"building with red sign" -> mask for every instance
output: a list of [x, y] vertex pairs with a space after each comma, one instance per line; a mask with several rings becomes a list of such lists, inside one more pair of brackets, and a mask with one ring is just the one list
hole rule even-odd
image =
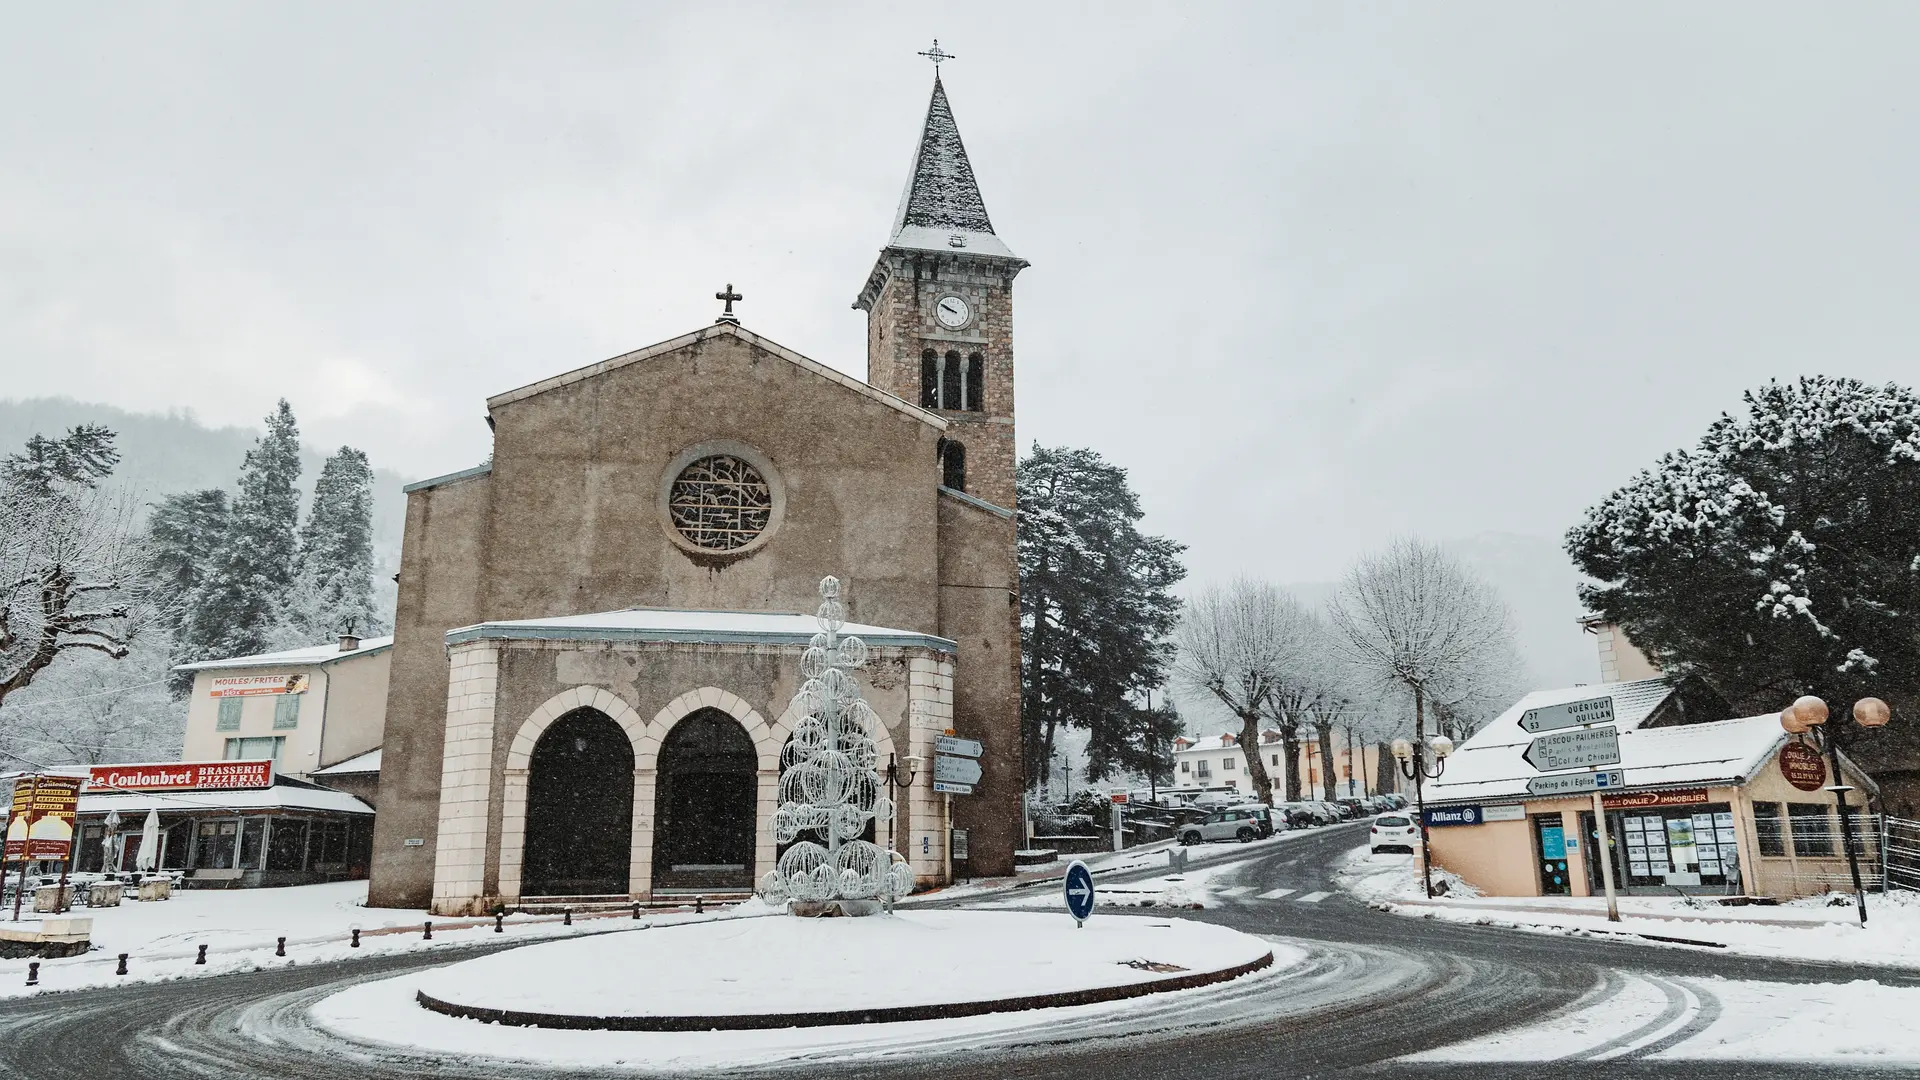
[[204, 661], [178, 667], [194, 675], [181, 758], [187, 762], [270, 759], [279, 774], [307, 780], [320, 770], [377, 749], [381, 746], [393, 639], [344, 636], [336, 642], [298, 649]]
[[[1603, 888], [1593, 791], [1541, 794], [1555, 779], [1611, 772], [1600, 795], [1615, 883], [1622, 894], [1729, 893], [1788, 898], [1851, 888], [1828, 763], [1810, 744], [1782, 729], [1778, 714], [1728, 719], [1708, 718], [1699, 699], [1684, 703], [1685, 686], [1651, 679], [1531, 693], [1455, 749], [1441, 777], [1425, 784], [1426, 807], [1448, 811], [1428, 829], [1433, 863], [1458, 875], [1489, 896], [1597, 895]], [[1604, 726], [1617, 731], [1618, 762], [1547, 771], [1535, 764], [1559, 765], [1532, 748], [1541, 736]], [[1879, 864], [1874, 781], [1841, 755], [1861, 866], [1873, 874]], [[1612, 721], [1547, 731], [1539, 723], [1561, 706], [1608, 700]], [[1531, 713], [1534, 731], [1521, 723]]]

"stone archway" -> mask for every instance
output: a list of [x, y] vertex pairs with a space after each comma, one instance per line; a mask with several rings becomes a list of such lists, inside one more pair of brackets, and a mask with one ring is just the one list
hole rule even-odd
[[718, 708], [704, 707], [679, 719], [661, 741], [657, 762], [651, 886], [654, 893], [748, 891], [753, 887], [756, 867], [759, 754], [754, 739], [735, 717]]
[[583, 706], [561, 716], [540, 734], [530, 754], [527, 783], [525, 839], [521, 853], [521, 896], [623, 896], [628, 894], [632, 832], [634, 753], [628, 734], [620, 724], [598, 709]]

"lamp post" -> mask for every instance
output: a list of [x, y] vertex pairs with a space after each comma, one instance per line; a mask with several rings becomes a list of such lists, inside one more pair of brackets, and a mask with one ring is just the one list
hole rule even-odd
[[[1804, 739], [1810, 737], [1815, 746], [1828, 760], [1833, 782], [1825, 788], [1835, 794], [1844, 850], [1848, 861], [1855, 892], [1859, 919], [1862, 926], [1866, 924], [1867, 914], [1846, 793], [1854, 789], [1846, 783], [1840, 769], [1836, 740], [1826, 734], [1824, 726], [1829, 716], [1829, 707], [1820, 697], [1808, 695], [1798, 699], [1781, 713], [1780, 720], [1783, 729]], [[1890, 721], [1890, 707], [1881, 699], [1869, 697], [1856, 702], [1851, 710], [1855, 723], [1869, 729], [1882, 727]]]
[[[905, 759], [904, 764], [897, 763], [894, 754], [890, 753], [888, 762], [883, 777], [884, 781], [892, 791], [904, 790], [912, 787], [917, 774], [921, 759], [916, 756], [910, 756]], [[896, 815], [888, 820], [888, 829], [889, 848], [894, 848], [895, 832], [899, 800], [895, 798]]]
[[1431, 899], [1434, 895], [1427, 824], [1424, 817], [1423, 782], [1427, 779], [1435, 779], [1444, 773], [1445, 759], [1454, 751], [1452, 740], [1443, 735], [1436, 734], [1419, 746], [1404, 739], [1396, 739], [1392, 745], [1392, 751], [1404, 776], [1414, 781], [1416, 793], [1415, 805], [1421, 843], [1421, 858], [1426, 896]]

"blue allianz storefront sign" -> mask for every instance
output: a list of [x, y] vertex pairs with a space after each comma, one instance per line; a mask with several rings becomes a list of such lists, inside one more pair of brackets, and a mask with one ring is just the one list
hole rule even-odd
[[1482, 807], [1475, 805], [1435, 808], [1425, 809], [1425, 824], [1429, 827], [1458, 826], [1478, 825], [1483, 822]]

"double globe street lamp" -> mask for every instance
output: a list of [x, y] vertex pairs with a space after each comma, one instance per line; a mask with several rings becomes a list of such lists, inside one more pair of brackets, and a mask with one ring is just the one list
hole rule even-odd
[[1453, 741], [1445, 735], [1437, 734], [1424, 740], [1424, 747], [1404, 739], [1396, 739], [1392, 744], [1392, 751], [1403, 775], [1415, 783], [1415, 797], [1416, 822], [1421, 844], [1421, 859], [1426, 895], [1430, 900], [1434, 896], [1427, 825], [1424, 814], [1423, 785], [1424, 780], [1437, 778], [1443, 774], [1446, 760], [1454, 750]]
[[[1826, 702], [1817, 696], [1807, 695], [1798, 699], [1780, 713], [1780, 723], [1786, 731], [1802, 739], [1810, 739], [1816, 749], [1828, 759], [1832, 783], [1825, 787], [1835, 795], [1843, 844], [1854, 887], [1860, 923], [1863, 927], [1868, 920], [1849, 807], [1845, 795], [1854, 789], [1843, 781], [1835, 739], [1827, 734], [1825, 726], [1831, 712]], [[1856, 702], [1851, 711], [1855, 722], [1861, 727], [1871, 729], [1885, 726], [1891, 718], [1889, 705], [1881, 699], [1869, 697]]]

